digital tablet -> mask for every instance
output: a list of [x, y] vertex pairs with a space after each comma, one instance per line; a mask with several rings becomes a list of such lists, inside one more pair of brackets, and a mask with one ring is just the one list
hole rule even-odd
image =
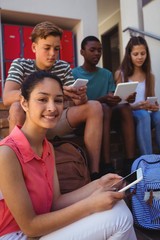
[[130, 95], [136, 91], [136, 88], [138, 84], [138, 82], [127, 82], [123, 83], [118, 83], [116, 87], [116, 89], [114, 93], [114, 96], [118, 96], [123, 100], [124, 100]]
[[112, 186], [113, 189], [115, 189], [115, 191], [122, 192], [126, 191], [128, 189], [132, 186], [136, 184], [142, 180], [143, 178], [143, 176], [142, 169], [140, 168], [130, 174], [123, 178], [119, 181], [113, 185]]

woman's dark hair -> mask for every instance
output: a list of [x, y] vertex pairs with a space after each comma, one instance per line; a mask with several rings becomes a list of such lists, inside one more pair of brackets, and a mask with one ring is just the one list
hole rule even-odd
[[46, 71], [35, 71], [35, 72], [29, 75], [23, 82], [21, 86], [21, 93], [23, 97], [27, 100], [29, 100], [30, 95], [35, 86], [40, 82], [43, 82], [44, 80], [44, 78], [50, 78], [58, 82], [62, 90], [62, 83], [59, 77]]
[[142, 66], [142, 68], [146, 75], [146, 96], [150, 95], [152, 93], [150, 93], [153, 76], [151, 72], [151, 63], [149, 49], [146, 41], [143, 37], [139, 36], [135, 36], [131, 37], [125, 49], [125, 54], [122, 62], [120, 68], [121, 72], [123, 72], [124, 80], [126, 82], [127, 82], [129, 77], [133, 75], [134, 71], [134, 66], [131, 59], [131, 52], [134, 46], [141, 45], [142, 45], [145, 47], [146, 51], [146, 57], [145, 61]]

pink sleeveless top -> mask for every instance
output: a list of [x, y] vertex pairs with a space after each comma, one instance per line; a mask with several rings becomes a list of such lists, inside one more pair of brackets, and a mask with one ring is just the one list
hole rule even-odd
[[[53, 199], [53, 181], [54, 165], [54, 161], [51, 149], [49, 142], [45, 138], [43, 145], [43, 153], [41, 157], [34, 153], [28, 141], [20, 129], [16, 126], [11, 133], [11, 134], [1, 141], [0, 140], [0, 145], [6, 145], [13, 149], [21, 165], [24, 177], [25, 182], [36, 214], [50, 213]], [[0, 201], [0, 236], [16, 231], [20, 229], [13, 217], [5, 202], [3, 198]], [[19, 194], [18, 192], [14, 194]]]

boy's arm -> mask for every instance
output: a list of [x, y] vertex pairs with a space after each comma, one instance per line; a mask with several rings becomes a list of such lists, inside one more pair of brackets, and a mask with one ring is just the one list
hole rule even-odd
[[5, 106], [9, 106], [13, 103], [20, 100], [20, 93], [21, 83], [23, 80], [24, 75], [23, 74], [23, 68], [20, 61], [22, 60], [20, 59], [15, 59], [11, 64], [10, 68], [8, 72], [8, 75], [5, 82], [3, 93], [3, 101]]
[[87, 87], [85, 86], [81, 87], [78, 89], [75, 88], [77, 87], [74, 87], [70, 85], [71, 86], [63, 86], [63, 91], [65, 96], [69, 97], [73, 102], [76, 105], [80, 105], [86, 103], [88, 99], [87, 98], [86, 91]]
[[20, 84], [17, 83], [12, 81], [6, 81], [4, 88], [3, 95], [3, 102], [5, 106], [10, 106], [12, 103], [20, 100]]

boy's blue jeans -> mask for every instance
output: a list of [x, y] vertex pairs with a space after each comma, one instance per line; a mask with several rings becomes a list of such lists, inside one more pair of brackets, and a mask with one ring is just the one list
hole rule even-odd
[[152, 154], [152, 136], [151, 132], [154, 127], [155, 129], [155, 136], [157, 145], [159, 150], [160, 150], [160, 111], [154, 112], [149, 112], [145, 110], [133, 110], [133, 116], [135, 121], [136, 127], [136, 136], [137, 142], [139, 149], [141, 155], [150, 154]]

